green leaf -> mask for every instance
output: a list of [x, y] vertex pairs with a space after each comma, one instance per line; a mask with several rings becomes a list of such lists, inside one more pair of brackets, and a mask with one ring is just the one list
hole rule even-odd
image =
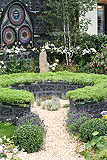
[[96, 136], [100, 133], [98, 131], [94, 131], [92, 134], [94, 136]]

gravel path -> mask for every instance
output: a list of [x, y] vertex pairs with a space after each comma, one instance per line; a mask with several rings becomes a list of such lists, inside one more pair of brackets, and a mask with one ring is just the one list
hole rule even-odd
[[[79, 144], [81, 149], [82, 145], [72, 137], [69, 134], [66, 130], [66, 128], [64, 120], [66, 118], [67, 114], [67, 108], [60, 108], [59, 110], [55, 111], [49, 111], [40, 107], [39, 107], [35, 104], [33, 108], [32, 107], [32, 112], [35, 112], [39, 114], [40, 118], [44, 120], [44, 122], [47, 127], [47, 132], [44, 145], [41, 150], [41, 151], [30, 154], [23, 155], [23, 157], [21, 154], [21, 158], [22, 156], [24, 160], [83, 160], [84, 158], [80, 156], [80, 155], [75, 152], [77, 146], [78, 146]], [[65, 101], [61, 100], [61, 104], [67, 104], [68, 102], [69, 101]]]

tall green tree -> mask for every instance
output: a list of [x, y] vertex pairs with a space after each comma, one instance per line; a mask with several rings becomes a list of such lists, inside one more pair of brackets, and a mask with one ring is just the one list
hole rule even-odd
[[[62, 39], [62, 43], [66, 51], [67, 49], [70, 50], [71, 48], [71, 39], [73, 39], [73, 46], [74, 48], [77, 40], [77, 37], [79, 32], [87, 31], [88, 29], [88, 25], [91, 21], [90, 19], [85, 16], [88, 11], [92, 11], [96, 6], [97, 2], [97, 0], [44, 0], [44, 3], [46, 7], [46, 9], [44, 12], [43, 16], [49, 27], [47, 30], [47, 33], [53, 35], [57, 36], [55, 37], [59, 37]], [[66, 57], [67, 65], [70, 61], [72, 56], [73, 55], [69, 53], [71, 52], [66, 52]]]

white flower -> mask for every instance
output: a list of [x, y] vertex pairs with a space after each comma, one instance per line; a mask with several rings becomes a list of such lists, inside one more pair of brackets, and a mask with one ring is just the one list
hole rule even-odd
[[7, 142], [9, 142], [9, 140], [11, 139], [7, 138]]
[[24, 152], [25, 150], [23, 147], [21, 151]]
[[58, 59], [55, 60], [58, 64], [59, 60]]
[[107, 111], [102, 111], [101, 114], [102, 116], [106, 116], [107, 115]]
[[12, 47], [15, 48], [15, 46]]
[[53, 65], [50, 65], [50, 69], [52, 66]]
[[96, 53], [96, 50], [94, 48], [90, 48], [91, 51]]
[[50, 49], [49, 46], [49, 44], [47, 42], [44, 47], [46, 49]]
[[2, 60], [0, 63], [3, 64], [5, 63], [3, 62]]
[[0, 67], [1, 69], [1, 65]]
[[55, 67], [50, 68], [53, 70], [55, 70]]
[[57, 65], [57, 63], [55, 63], [54, 62], [53, 67], [56, 67]]
[[4, 134], [4, 139], [6, 139], [6, 136]]
[[79, 50], [80, 48], [80, 46], [77, 46], [76, 49]]
[[84, 55], [88, 53], [89, 55], [90, 51], [88, 48], [88, 50], [86, 49], [85, 48], [82, 52], [82, 55]]
[[55, 45], [54, 44], [50, 44], [50, 46], [55, 47]]
[[20, 52], [17, 50], [15, 50], [15, 53], [18, 54]]
[[6, 50], [7, 53], [11, 53], [11, 50], [9, 49]]
[[2, 143], [2, 139], [0, 137], [0, 143]]
[[18, 151], [17, 147], [16, 149], [15, 147], [13, 150], [14, 153], [17, 153]]
[[6, 67], [7, 66], [4, 66], [4, 70]]
[[35, 51], [36, 49], [37, 48], [33, 48], [32, 51]]
[[3, 147], [1, 145], [0, 147], [0, 153], [4, 152], [3, 151]]

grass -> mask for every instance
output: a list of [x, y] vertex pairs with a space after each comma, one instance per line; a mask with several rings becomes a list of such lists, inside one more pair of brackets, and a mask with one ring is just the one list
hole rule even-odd
[[16, 127], [16, 126], [11, 123], [7, 122], [9, 123], [1, 122], [0, 120], [0, 137], [1, 139], [4, 135], [8, 138], [11, 138], [13, 134]]

